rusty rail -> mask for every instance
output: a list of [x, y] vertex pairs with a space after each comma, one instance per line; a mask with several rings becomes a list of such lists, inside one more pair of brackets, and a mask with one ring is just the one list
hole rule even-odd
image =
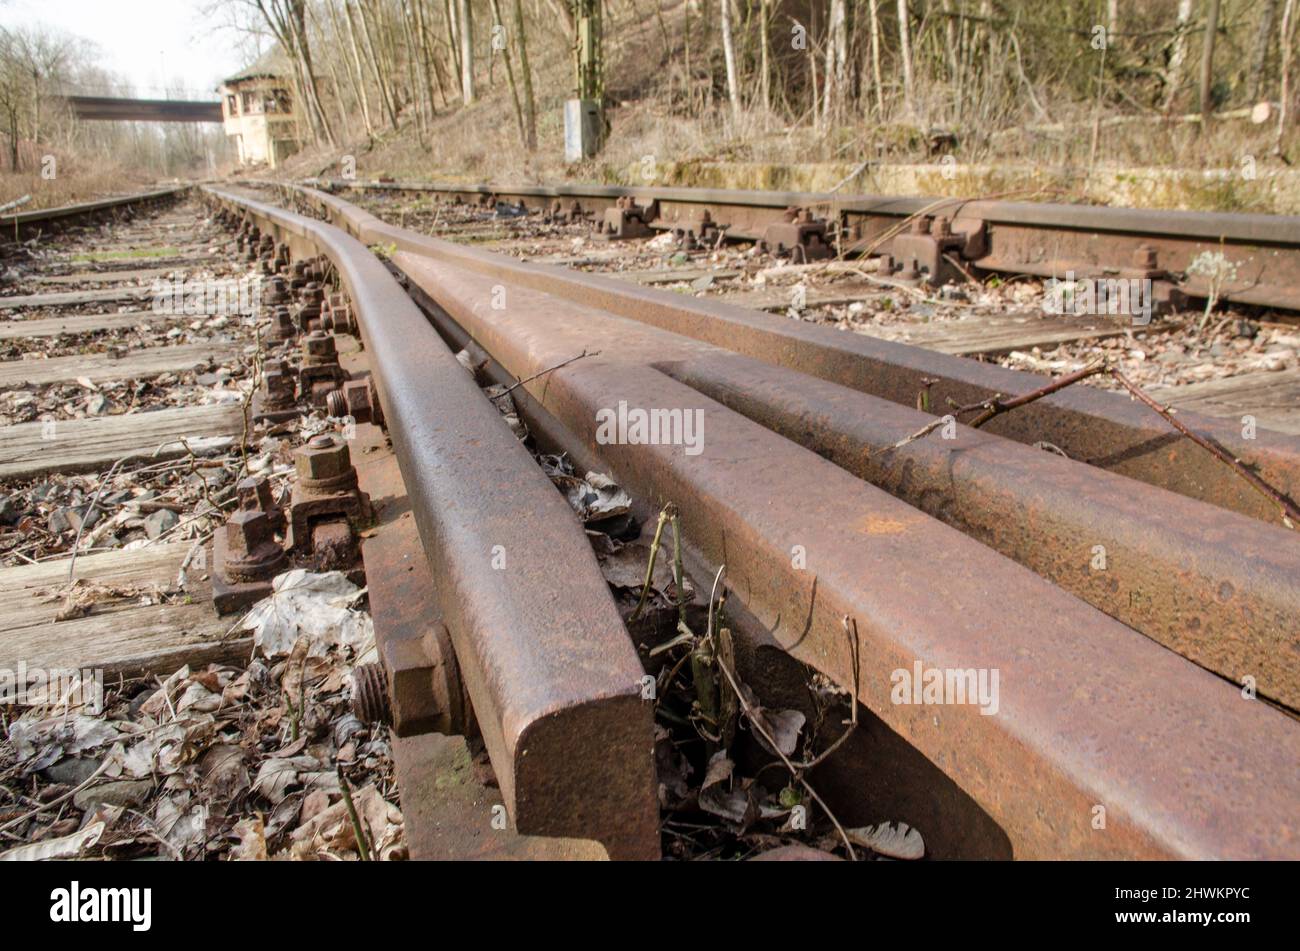
[[[481, 274], [494, 273], [516, 284], [640, 322], [908, 406], [914, 405], [925, 379], [934, 380], [930, 393], [936, 407], [951, 399], [965, 406], [1000, 394], [1013, 397], [1034, 391], [1044, 382], [1038, 375], [758, 312], [719, 301], [691, 298], [652, 287], [633, 286], [609, 277], [523, 261], [444, 241], [434, 241], [390, 225], [337, 197], [305, 189], [304, 193], [327, 209], [335, 221], [370, 242], [409, 248]], [[1193, 498], [1266, 520], [1274, 520], [1277, 512], [1230, 470], [1127, 396], [1076, 386], [993, 419], [984, 429], [1025, 443], [1051, 442], [1075, 459]], [[1239, 425], [1191, 413], [1180, 413], [1181, 420], [1235, 455], [1253, 460], [1261, 476], [1293, 498], [1300, 496], [1300, 438], [1260, 429], [1255, 439], [1244, 439]]]
[[[602, 352], [526, 384], [528, 412], [579, 458], [596, 459], [644, 499], [677, 502], [699, 559], [710, 568], [726, 563], [729, 589], [756, 621], [748, 636], [772, 643], [846, 685], [855, 680], [839, 619], [851, 614], [863, 633], [859, 701], [955, 781], [1006, 832], [1015, 854], [1027, 857], [1293, 857], [1300, 853], [1294, 814], [1300, 779], [1282, 764], [1300, 761], [1300, 732], [1293, 720], [1174, 652], [1236, 677], [1240, 663], [1266, 665], [1295, 650], [1294, 602], [1285, 582], [1296, 561], [1294, 539], [1260, 522], [1175, 496], [1166, 489], [1248, 511], [1228, 479], [1204, 466], [1190, 483], [1176, 474], [1195, 457], [1111, 394], [1071, 389], [1031, 405], [1045, 408], [1003, 435], [1093, 447], [1103, 468], [1144, 478], [1153, 488], [1113, 475], [1095, 484], [1086, 465], [1064, 461], [1033, 467], [1055, 494], [1034, 495], [1028, 474], [1005, 488], [993, 476], [1026, 456], [995, 433], [967, 434], [968, 470], [948, 475], [964, 494], [946, 520], [970, 529], [974, 539], [857, 476], [889, 481], [851, 458], [914, 421], [857, 393], [892, 368], [896, 402], [911, 402], [919, 375], [942, 376], [954, 397], [969, 403], [976, 380], [1003, 393], [1028, 392], [1039, 379], [1005, 370], [991, 387], [980, 365], [896, 345], [873, 351], [863, 339], [797, 326], [723, 305], [702, 305], [593, 277], [523, 263], [397, 229], [336, 198], [305, 192], [364, 241], [397, 246], [393, 261], [430, 302], [444, 335], [473, 339], [510, 375], [525, 380], [588, 349]], [[988, 716], [969, 706], [937, 708], [894, 702], [890, 671], [924, 668], [999, 670], [1004, 686], [1000, 710]], [[694, 455], [681, 446], [611, 443], [598, 437], [597, 413], [620, 404], [701, 411], [708, 450]], [[1061, 514], [1079, 487], [1121, 563], [1111, 592], [1070, 578], [1080, 570], [1066, 539], [1043, 560], [1031, 551], [1054, 531], [1087, 531], [1086, 521]], [[1292, 440], [1272, 434], [1251, 449], [1293, 488], [1300, 457]], [[953, 456], [930, 458], [920, 448], [908, 456], [922, 489], [891, 488], [918, 503]], [[1162, 511], [1182, 514], [1234, 553], [1219, 560], [1199, 552], [1197, 530], [1152, 517]], [[1115, 602], [1120, 592], [1155, 584], [1164, 592], [1147, 619]], [[1233, 640], [1234, 607], [1272, 612], [1279, 624]], [[972, 513], [1003, 491], [1007, 528], [971, 528]], [[1193, 593], [1181, 600], [1142, 556], [1161, 566], [1180, 565]], [[1284, 662], [1266, 675], [1278, 696], [1293, 696], [1296, 671]], [[1264, 584], [1254, 583], [1249, 557], [1280, 549]], [[863, 427], [855, 416], [884, 408], [882, 432]], [[829, 439], [846, 452], [838, 465], [797, 442], [824, 450]], [[1102, 612], [1100, 606], [1145, 627], [1150, 638]], [[1104, 466], [1117, 441], [1132, 457]], [[1196, 637], [1178, 617], [1216, 627]], [[788, 439], [810, 414], [819, 414], [809, 433]], [[762, 364], [740, 360], [724, 350], [752, 351]], [[790, 392], [820, 379], [799, 405]], [[796, 546], [806, 552], [806, 569], [790, 559]], [[1137, 502], [1114, 497], [1127, 486]], [[998, 551], [1034, 565], [1040, 576]]]
[[[353, 301], [362, 340], [371, 357], [384, 416], [435, 585], [440, 617], [418, 619], [430, 628], [445, 623], [512, 822], [521, 833], [596, 839], [617, 859], [658, 856], [657, 813], [651, 758], [651, 709], [640, 700], [641, 667], [584, 534], [566, 504], [383, 265], [355, 239], [319, 221], [282, 210], [225, 189], [207, 187], [204, 192], [302, 255], [320, 252], [330, 257]], [[502, 555], [510, 570], [497, 570], [493, 562]]]
[[58, 226], [73, 221], [94, 218], [107, 213], [115, 213], [142, 205], [150, 205], [177, 198], [189, 191], [189, 185], [148, 191], [131, 195], [42, 209], [0, 215], [0, 245], [9, 240], [20, 239], [32, 229]]
[[[820, 193], [594, 185], [526, 186], [314, 180], [323, 187], [431, 192], [449, 200], [518, 203], [530, 209], [617, 216], [620, 201], [651, 230], [693, 229], [706, 212], [713, 227], [736, 239], [757, 240], [788, 232], [787, 209], [801, 209], [846, 254], [868, 249], [924, 265], [937, 277], [958, 275], [942, 258], [945, 253], [985, 271], [1053, 277], [1143, 277], [1192, 297], [1206, 297], [1212, 290], [1209, 276], [1186, 273], [1197, 257], [1223, 255], [1226, 263], [1214, 292], [1221, 300], [1300, 311], [1300, 216], [1149, 210], [1046, 203]], [[896, 239], [886, 236], [914, 215], [928, 220], [920, 234], [905, 233]]]

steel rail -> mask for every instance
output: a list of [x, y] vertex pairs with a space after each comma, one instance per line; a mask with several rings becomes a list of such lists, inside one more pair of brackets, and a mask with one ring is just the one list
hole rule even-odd
[[206, 187], [204, 192], [303, 254], [325, 253], [333, 263], [351, 297], [365, 347], [369, 352], [386, 422], [436, 588], [437, 601], [512, 821], [520, 833], [597, 839], [614, 858], [649, 858], [658, 856], [658, 819], [653, 777], [651, 707], [640, 699], [642, 669], [586, 538], [568, 506], [377, 257], [343, 231], [225, 189]]
[[190, 185], [148, 191], [136, 194], [62, 206], [0, 215], [0, 244], [16, 236], [20, 237], [24, 231], [36, 227], [96, 216], [103, 213], [140, 205], [145, 205], [180, 196], [188, 192]]
[[[1300, 732], [1289, 717], [1261, 703], [1242, 700], [1241, 691], [962, 534], [655, 369], [649, 360], [673, 348], [668, 335], [514, 282], [508, 268], [486, 274], [449, 260], [439, 240], [410, 234], [392, 260], [443, 312], [516, 378], [526, 379], [585, 350], [601, 351], [526, 384], [530, 395], [570, 434], [581, 453], [596, 457], [642, 498], [677, 503], [688, 534], [710, 566], [726, 564], [729, 589], [788, 652], [845, 685], [855, 681], [840, 618], [854, 616], [863, 632], [859, 701], [943, 770], [1003, 827], [1018, 857], [1275, 857], [1300, 855], [1294, 819], [1300, 776], [1275, 764], [1300, 760]], [[998, 713], [986, 716], [970, 705], [938, 708], [894, 702], [892, 673], [918, 664], [926, 669], [999, 670], [1004, 686]], [[700, 409], [708, 450], [693, 456], [681, 446], [613, 443], [598, 437], [598, 412], [623, 402], [634, 407]], [[807, 571], [791, 565], [795, 546], [806, 549]]]
[[[389, 224], [338, 197], [302, 187], [297, 193], [322, 207], [334, 222], [367, 242], [415, 250], [481, 274], [494, 274], [515, 284], [708, 343], [910, 407], [928, 379], [933, 405], [944, 406], [950, 399], [963, 406], [1001, 395], [1018, 397], [1044, 385], [1042, 376], [751, 310], [714, 300], [690, 298], [657, 288], [634, 285], [605, 276], [529, 262], [446, 241], [430, 241], [413, 232]], [[1050, 442], [1073, 458], [1192, 498], [1275, 523], [1277, 510], [1226, 466], [1172, 430], [1162, 419], [1126, 396], [1081, 386], [1072, 387], [992, 419], [983, 429], [1028, 444]], [[1182, 411], [1181, 421], [1238, 457], [1250, 460], [1260, 476], [1294, 499], [1300, 496], [1300, 438], [1259, 428], [1254, 439], [1243, 438], [1242, 425]]]
[[[953, 231], [978, 233], [978, 240], [957, 244], [951, 253], [986, 271], [1063, 278], [1069, 275], [1147, 278], [1173, 283], [1187, 295], [1300, 311], [1300, 216], [1137, 209], [1018, 201], [645, 186], [575, 185], [549, 186], [471, 185], [425, 182], [396, 183], [314, 179], [331, 190], [344, 188], [430, 192], [456, 200], [513, 201], [535, 210], [545, 210], [556, 202], [577, 202], [584, 212], [603, 212], [625, 198], [658, 212], [646, 225], [659, 229], [685, 227], [704, 210], [733, 238], [757, 240], [791, 208], [803, 208], [842, 228], [845, 253], [868, 249], [889, 254], [893, 243], [885, 234], [913, 216], [947, 219]], [[1216, 271], [1217, 277], [1187, 273], [1197, 260]]]

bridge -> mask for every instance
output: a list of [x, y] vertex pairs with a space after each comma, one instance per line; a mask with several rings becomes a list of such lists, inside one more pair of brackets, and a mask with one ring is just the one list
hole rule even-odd
[[87, 96], [65, 96], [65, 100], [71, 107], [76, 118], [86, 120], [220, 123], [224, 120], [220, 101], [139, 99]]

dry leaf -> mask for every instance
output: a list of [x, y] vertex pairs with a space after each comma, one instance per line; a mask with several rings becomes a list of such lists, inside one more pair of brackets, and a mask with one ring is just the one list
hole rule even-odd
[[925, 850], [923, 839], [919, 831], [902, 822], [896, 823], [884, 822], [876, 826], [871, 826], [846, 829], [845, 834], [853, 843], [888, 857], [905, 860], [914, 860], [923, 857]]

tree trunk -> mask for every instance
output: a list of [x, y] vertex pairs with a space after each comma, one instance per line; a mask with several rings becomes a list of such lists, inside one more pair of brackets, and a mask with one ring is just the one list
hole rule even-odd
[[870, 38], [873, 80], [874, 84], [878, 119], [884, 117], [883, 88], [880, 51], [880, 31], [878, 9], [878, 0], [868, 0], [870, 19]]
[[1288, 112], [1292, 95], [1290, 89], [1290, 71], [1292, 52], [1294, 47], [1292, 34], [1294, 29], [1296, 0], [1286, 0], [1280, 34], [1281, 63], [1280, 68], [1280, 100], [1279, 117], [1276, 132], [1273, 153], [1280, 156], [1282, 152], [1281, 144], [1287, 121]]
[[398, 130], [398, 121], [391, 86], [385, 82], [385, 73], [378, 55], [368, 17], [366, 4], [361, 2], [358, 9], [358, 16], [370, 63], [384, 109], [394, 130]]
[[900, 44], [900, 56], [903, 79], [905, 111], [909, 121], [916, 121], [916, 113], [914, 97], [913, 72], [910, 30], [910, 18], [907, 0], [897, 0], [898, 23]]
[[456, 0], [458, 13], [463, 105], [471, 105], [475, 99], [472, 34], [472, 16], [469, 0]]
[[531, 152], [537, 149], [536, 105], [527, 50], [526, 33], [522, 5], [522, 0], [513, 0], [513, 13], [520, 55], [520, 65], [524, 95], [524, 111], [525, 145]]
[[[365, 78], [351, 25], [350, 19], [345, 18], [347, 38], [352, 56], [352, 63], [349, 67], [346, 51], [342, 53], [346, 70], [358, 101], [367, 137], [372, 139], [374, 132], [365, 85]], [[331, 1], [328, 6], [335, 33], [339, 38], [340, 46], [343, 41], [343, 31], [334, 5]]]
[[[741, 116], [741, 103], [734, 41], [732, 33], [732, 21], [731, 0], [720, 0], [721, 33], [726, 67], [728, 90], [731, 107], [733, 122], [739, 123]], [[835, 0], [842, 3], [844, 0]]]
[[[503, 45], [502, 51], [509, 86], [511, 93], [518, 130], [522, 144], [527, 148], [527, 137], [522, 106], [515, 79], [509, 51], [509, 42]], [[504, 25], [499, 6], [498, 0], [490, 0], [490, 8], [494, 23], [494, 28], [499, 27], [504, 31]]]
[[1208, 0], [1208, 6], [1199, 87], [1199, 109], [1202, 121], [1202, 132], [1207, 129], [1211, 107], [1211, 97], [1213, 73], [1213, 60], [1218, 27], [1221, 0]]
[[1277, 6], [1276, 0], [1262, 0], [1258, 27], [1251, 55], [1247, 94], [1251, 103], [1258, 102], [1262, 94], [1264, 73], [1270, 47], [1272, 42]]
[[1176, 18], [1175, 34], [1166, 76], [1166, 89], [1163, 108], [1167, 111], [1171, 109], [1182, 81], [1182, 73], [1187, 54], [1187, 30], [1192, 16], [1193, 0], [1179, 0]]

